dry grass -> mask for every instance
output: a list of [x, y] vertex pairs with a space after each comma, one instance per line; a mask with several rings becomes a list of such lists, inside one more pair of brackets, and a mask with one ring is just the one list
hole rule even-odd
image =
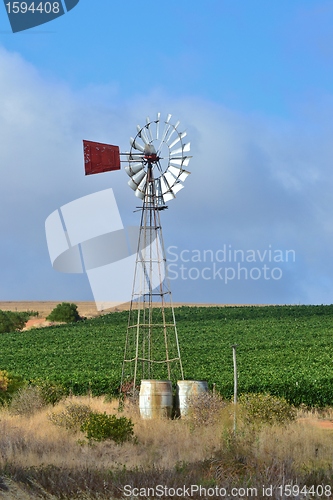
[[277, 461], [289, 460], [293, 463], [296, 469], [302, 472], [309, 472], [321, 469], [329, 469], [333, 467], [333, 451], [332, 447], [333, 429], [328, 430], [317, 427], [310, 418], [307, 423], [306, 418], [304, 421], [298, 422], [285, 428], [277, 427], [262, 429], [256, 446], [255, 453], [260, 462], [264, 462], [274, 457]]
[[[124, 443], [121, 447], [112, 442], [96, 443], [93, 447], [83, 444], [84, 436], [80, 433], [72, 433], [52, 423], [49, 417], [51, 413], [59, 413], [65, 409], [66, 401], [53, 408], [47, 408], [39, 411], [30, 417], [10, 414], [7, 410], [2, 412], [0, 418], [0, 467], [4, 467], [5, 463], [13, 463], [23, 467], [36, 467], [50, 463], [58, 467], [69, 466], [95, 468], [112, 468], [126, 466], [126, 468], [149, 467], [173, 468], [176, 462], [193, 462], [203, 460], [210, 457], [219, 447], [221, 442], [217, 437], [217, 425], [193, 430], [184, 420], [153, 420], [141, 420], [139, 412], [130, 407], [125, 409], [122, 415], [132, 417], [137, 443]], [[110, 414], [118, 414], [118, 402], [105, 403], [103, 398], [74, 397], [72, 401], [89, 405], [93, 410]]]
[[[191, 418], [175, 420], [141, 420], [137, 407], [126, 405], [122, 415], [132, 418], [137, 442], [127, 442], [120, 446], [110, 441], [88, 445], [81, 433], [74, 433], [53, 424], [49, 417], [50, 413], [64, 411], [65, 401], [53, 407], [41, 409], [31, 416], [14, 415], [4, 408], [0, 413], [0, 499], [61, 498], [88, 498], [121, 498], [121, 488], [127, 483], [141, 487], [167, 483], [169, 487], [187, 484], [221, 484], [232, 487], [248, 484], [281, 484], [289, 479], [298, 482], [313, 481], [328, 481], [333, 478], [332, 447], [333, 430], [323, 429], [313, 425], [319, 416], [328, 422], [332, 415], [332, 410], [320, 415], [302, 411], [298, 420], [286, 426], [262, 426], [252, 429], [239, 421], [236, 436], [232, 432], [233, 407], [226, 405], [222, 410], [217, 421], [202, 425], [193, 425]], [[105, 402], [104, 398], [74, 397], [70, 401], [88, 405], [95, 411], [118, 414], [118, 402]], [[1, 481], [1, 474], [7, 477]]]

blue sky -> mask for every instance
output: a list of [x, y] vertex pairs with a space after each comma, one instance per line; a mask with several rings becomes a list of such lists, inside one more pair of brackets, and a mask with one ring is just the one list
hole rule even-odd
[[[122, 150], [128, 149], [128, 138], [136, 133], [136, 123], [144, 123], [146, 115], [171, 113], [187, 130], [192, 146], [191, 176], [162, 219], [166, 246], [177, 247], [178, 252], [210, 249], [213, 253], [226, 247], [245, 251], [295, 250], [295, 261], [273, 263], [283, 271], [280, 279], [246, 278], [241, 275], [227, 284], [217, 276], [213, 279], [176, 279], [171, 282], [174, 301], [228, 303], [332, 303], [333, 287], [332, 245], [333, 241], [332, 161], [333, 65], [333, 3], [319, 0], [229, 0], [145, 2], [100, 0], [82, 0], [68, 14], [37, 28], [12, 35], [4, 6], [0, 12], [0, 169], [2, 180], [0, 184], [0, 300], [93, 300], [86, 276], [58, 273], [52, 269], [45, 240], [44, 222], [50, 213], [72, 200], [108, 187], [113, 187], [124, 225], [136, 225], [135, 201], [123, 171], [85, 178], [83, 174], [82, 138], [118, 144]], [[201, 273], [204, 263], [189, 263]], [[237, 271], [237, 261], [228, 264]]]

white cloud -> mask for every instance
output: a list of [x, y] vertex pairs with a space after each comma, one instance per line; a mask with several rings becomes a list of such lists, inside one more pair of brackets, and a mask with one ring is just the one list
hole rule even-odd
[[[139, 203], [127, 185], [127, 177], [123, 171], [84, 178], [82, 138], [121, 145], [121, 151], [128, 150], [128, 137], [136, 133], [136, 123], [143, 124], [147, 115], [154, 117], [157, 110], [165, 115], [170, 112], [187, 130], [192, 146], [191, 176], [186, 180], [185, 188], [162, 215], [166, 246], [175, 245], [180, 248], [216, 250], [226, 243], [236, 248], [268, 248], [295, 249], [297, 262], [284, 267], [283, 279], [273, 282], [236, 280], [227, 286], [219, 281], [173, 281], [174, 300], [209, 302], [331, 302], [333, 271], [330, 254], [333, 241], [333, 216], [330, 127], [327, 112], [323, 118], [317, 110], [289, 121], [275, 120], [271, 117], [246, 116], [202, 99], [182, 97], [176, 99], [159, 89], [142, 96], [131, 96], [126, 103], [118, 99], [117, 83], [97, 89], [92, 85], [80, 92], [75, 92], [65, 84], [45, 78], [18, 55], [0, 49], [0, 132], [1, 136], [0, 161], [0, 228], [2, 236], [0, 255], [1, 300], [30, 299], [91, 299], [88, 283], [81, 278], [59, 274], [52, 270], [45, 241], [44, 222], [47, 216], [62, 205], [82, 196], [113, 186], [124, 225], [138, 224], [140, 214], [132, 212]], [[317, 121], [322, 133], [313, 139], [312, 132], [315, 127], [312, 118]]]

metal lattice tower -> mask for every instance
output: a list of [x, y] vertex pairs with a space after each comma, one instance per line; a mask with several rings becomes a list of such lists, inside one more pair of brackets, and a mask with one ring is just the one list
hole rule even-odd
[[156, 120], [151, 121], [147, 117], [147, 124], [143, 127], [138, 126], [137, 137], [130, 139], [131, 149], [128, 155], [129, 166], [124, 169], [130, 177], [129, 184], [138, 198], [143, 200], [136, 260], [132, 294], [128, 322], [121, 382], [121, 391], [135, 394], [141, 379], [166, 379], [171, 380], [184, 379], [175, 316], [167, 270], [167, 265], [160, 218], [160, 212], [168, 207], [164, 204], [175, 197], [175, 193], [183, 188], [182, 183], [189, 173], [184, 167], [188, 165], [190, 157], [183, 154], [189, 150], [189, 144], [182, 144], [187, 132], [179, 133], [177, 129], [179, 122], [174, 126], [170, 124], [170, 114], [162, 127], [159, 113]]

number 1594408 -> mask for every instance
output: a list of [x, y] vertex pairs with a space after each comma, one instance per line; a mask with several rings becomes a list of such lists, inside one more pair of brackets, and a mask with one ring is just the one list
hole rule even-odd
[[60, 11], [60, 2], [24, 2], [14, 1], [6, 3], [6, 6], [8, 14], [18, 14], [33, 13], [58, 14]]

